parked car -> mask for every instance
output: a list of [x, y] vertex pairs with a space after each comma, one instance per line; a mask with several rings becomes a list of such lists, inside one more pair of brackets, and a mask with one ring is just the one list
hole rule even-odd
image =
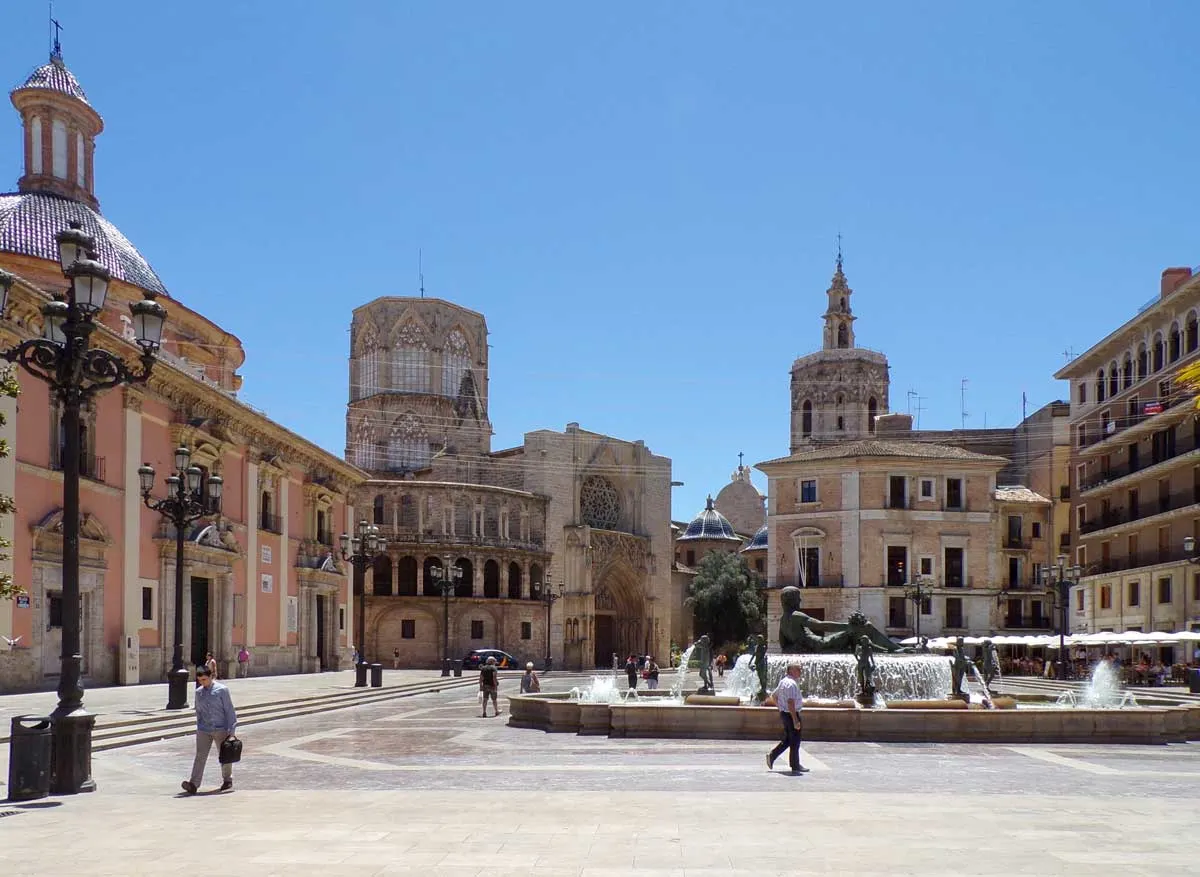
[[475, 649], [468, 653], [464, 659], [463, 664], [464, 669], [478, 669], [485, 663], [489, 657], [494, 657], [499, 669], [516, 669], [523, 668], [524, 664], [512, 655], [497, 649]]

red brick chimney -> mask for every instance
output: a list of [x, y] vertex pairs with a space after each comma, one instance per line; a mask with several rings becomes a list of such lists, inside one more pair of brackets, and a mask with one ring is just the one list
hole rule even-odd
[[1191, 278], [1192, 272], [1190, 268], [1186, 267], [1172, 267], [1163, 270], [1161, 278], [1161, 297], [1165, 298], [1177, 289], [1178, 287]]

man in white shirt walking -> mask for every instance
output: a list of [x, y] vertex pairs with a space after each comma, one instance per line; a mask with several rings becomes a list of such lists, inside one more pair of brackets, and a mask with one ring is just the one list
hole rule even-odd
[[787, 666], [786, 674], [780, 681], [774, 692], [774, 699], [779, 711], [783, 730], [782, 739], [766, 757], [768, 769], [772, 771], [774, 762], [787, 749], [789, 756], [790, 774], [797, 775], [808, 772], [807, 768], [801, 766], [799, 759], [799, 747], [801, 743], [801, 712], [803, 700], [797, 681], [801, 674], [801, 664], [794, 662]]

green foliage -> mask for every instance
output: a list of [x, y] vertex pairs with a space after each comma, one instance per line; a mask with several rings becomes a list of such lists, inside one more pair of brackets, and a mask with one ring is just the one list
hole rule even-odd
[[[19, 394], [19, 388], [12, 369], [8, 369], [0, 373], [0, 396], [12, 398], [16, 398]], [[11, 575], [0, 573], [0, 600], [6, 599], [10, 600], [17, 595], [25, 592], [22, 588], [12, 582]], [[11, 497], [0, 495], [0, 514], [11, 514], [15, 509], [15, 504]], [[0, 438], [0, 459], [9, 456], [10, 450], [6, 440]], [[8, 540], [0, 539], [0, 549], [5, 549], [12, 546]], [[6, 424], [6, 418], [0, 413], [0, 427]], [[0, 551], [0, 560], [8, 560], [8, 555]]]
[[765, 597], [761, 591], [759, 579], [736, 553], [711, 552], [698, 563], [697, 572], [690, 586], [686, 604], [693, 609], [696, 635], [708, 634], [713, 643], [743, 642], [750, 633], [760, 631], [765, 623], [766, 613]]

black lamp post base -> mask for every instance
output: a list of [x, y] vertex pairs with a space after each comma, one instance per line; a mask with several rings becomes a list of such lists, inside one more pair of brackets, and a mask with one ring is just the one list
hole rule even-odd
[[187, 691], [190, 675], [188, 669], [182, 668], [168, 672], [168, 702], [165, 709], [172, 710], [185, 709], [188, 704]]
[[86, 712], [81, 705], [67, 714], [52, 713], [52, 763], [50, 793], [58, 795], [85, 793], [95, 791], [96, 785], [91, 775], [92, 735], [96, 717]]

